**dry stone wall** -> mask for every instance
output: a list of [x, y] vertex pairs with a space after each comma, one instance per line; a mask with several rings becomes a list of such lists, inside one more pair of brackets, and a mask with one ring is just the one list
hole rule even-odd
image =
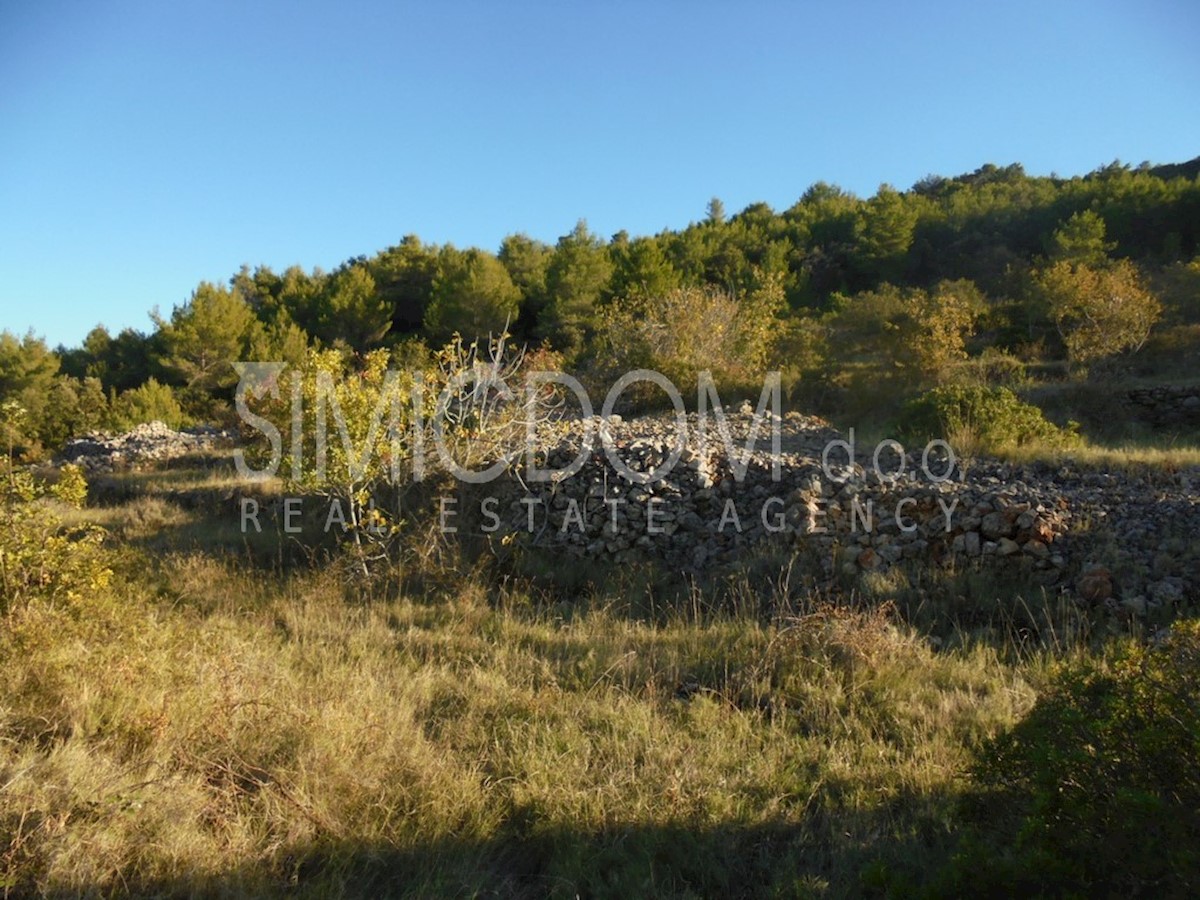
[[117, 435], [94, 433], [68, 441], [59, 457], [59, 461], [77, 464], [90, 473], [110, 472], [156, 464], [189, 455], [209, 452], [219, 447], [228, 445], [232, 437], [231, 433], [208, 427], [193, 428], [177, 431], [160, 421], [137, 425], [131, 431]]
[[1159, 428], [1191, 428], [1200, 427], [1200, 385], [1188, 387], [1184, 386], [1160, 386], [1129, 391], [1127, 397], [1134, 413], [1137, 417]]
[[[731, 563], [763, 545], [805, 551], [830, 575], [853, 575], [911, 564], [981, 565], [1030, 574], [1047, 585], [1070, 591], [1082, 601], [1140, 614], [1155, 606], [1195, 599], [1200, 586], [1200, 509], [1197, 500], [1200, 472], [1137, 476], [1080, 471], [1069, 466], [1011, 465], [991, 460], [953, 461], [941, 445], [907, 451], [902, 468], [893, 445], [858, 447], [852, 466], [841, 434], [822, 420], [790, 413], [781, 420], [755, 416], [748, 406], [725, 412], [735, 454], [726, 450], [711, 414], [703, 430], [695, 414], [688, 417], [677, 463], [668, 465], [679, 438], [671, 416], [581, 421], [546, 437], [545, 468], [566, 470], [592, 434], [582, 467], [576, 473], [542, 482], [518, 479], [488, 486], [498, 505], [502, 530], [533, 549], [620, 564], [652, 558], [685, 572], [699, 572]], [[775, 468], [770, 435], [772, 426], [780, 430], [779, 466]], [[756, 450], [739, 456], [755, 426], [759, 429]], [[641, 479], [667, 469], [662, 478]]]
[[[1063, 464], [1014, 465], [986, 459], [952, 460], [944, 447], [909, 448], [901, 465], [893, 445], [857, 446], [851, 464], [847, 438], [821, 419], [789, 413], [782, 420], [758, 415], [747, 405], [723, 411], [733, 453], [725, 445], [716, 415], [685, 417], [682, 437], [672, 416], [578, 420], [545, 428], [538, 462], [554, 475], [545, 481], [532, 480], [524, 469], [478, 488], [491, 533], [510, 538], [534, 551], [621, 565], [637, 560], [656, 560], [683, 573], [710, 573], [764, 548], [802, 553], [829, 578], [853, 577], [898, 566], [983, 566], [1028, 575], [1087, 604], [1138, 617], [1165, 607], [1200, 606], [1200, 469], [1110, 474]], [[152, 465], [226, 445], [231, 436], [208, 428], [179, 432], [152, 422], [119, 436], [93, 435], [70, 442], [61, 456], [95, 474]], [[779, 453], [773, 452], [772, 431], [779, 430]], [[743, 450], [757, 433], [752, 451]]]

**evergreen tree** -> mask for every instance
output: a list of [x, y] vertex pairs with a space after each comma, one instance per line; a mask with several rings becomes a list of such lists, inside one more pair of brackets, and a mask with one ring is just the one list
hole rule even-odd
[[521, 295], [519, 316], [514, 331], [522, 337], [531, 337], [536, 331], [547, 302], [546, 277], [553, 250], [544, 243], [519, 233], [506, 236], [501, 245], [498, 256]]
[[445, 342], [456, 332], [469, 343], [473, 338], [499, 334], [517, 317], [520, 294], [502, 263], [489, 253], [474, 249], [461, 252], [448, 247], [443, 249], [433, 287], [432, 299], [426, 318], [426, 333], [437, 343]]
[[1109, 262], [1109, 254], [1117, 245], [1106, 241], [1106, 226], [1103, 218], [1092, 210], [1084, 210], [1073, 215], [1055, 230], [1049, 241], [1049, 259], [1054, 262], [1064, 261], [1074, 265], [1082, 265], [1090, 267], [1102, 267]]
[[557, 347], [569, 353], [579, 353], [595, 323], [596, 305], [608, 286], [613, 267], [604, 242], [589, 231], [584, 220], [580, 220], [571, 233], [559, 239], [547, 270], [547, 286], [550, 302], [541, 331]]
[[356, 350], [362, 351], [378, 344], [392, 326], [393, 309], [377, 291], [375, 281], [365, 265], [356, 261], [336, 272], [330, 280], [321, 310], [318, 334], [328, 342], [341, 341]]
[[437, 273], [439, 249], [436, 245], [426, 245], [413, 233], [404, 237], [399, 244], [383, 251], [367, 263], [368, 270], [375, 280], [376, 290], [383, 301], [391, 309], [392, 335], [414, 332], [421, 328], [432, 296], [433, 281]]
[[666, 294], [682, 286], [682, 277], [671, 263], [658, 240], [654, 238], [641, 237], [618, 245], [614, 244], [612, 251], [614, 269], [610, 286], [611, 296], [625, 298], [649, 298]]
[[197, 392], [212, 394], [230, 389], [238, 380], [231, 363], [245, 358], [252, 339], [262, 327], [241, 294], [204, 281], [197, 288], [188, 302], [174, 309], [169, 321], [154, 314], [162, 344], [161, 366], [183, 384]]

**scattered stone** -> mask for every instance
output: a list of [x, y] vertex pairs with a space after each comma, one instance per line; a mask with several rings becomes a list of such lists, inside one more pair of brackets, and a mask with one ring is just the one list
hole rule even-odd
[[128, 432], [116, 436], [98, 432], [68, 441], [56, 462], [77, 464], [90, 473], [104, 473], [124, 469], [132, 469], [193, 454], [208, 452], [219, 447], [229, 445], [233, 437], [231, 432], [204, 426], [176, 431], [159, 420], [137, 426]]

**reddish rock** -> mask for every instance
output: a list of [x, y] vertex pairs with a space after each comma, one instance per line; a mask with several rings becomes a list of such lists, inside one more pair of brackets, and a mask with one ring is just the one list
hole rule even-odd
[[1077, 581], [1076, 588], [1080, 597], [1090, 603], [1098, 603], [1106, 601], [1112, 597], [1113, 587], [1110, 573], [1106, 568], [1098, 567], [1083, 573]]
[[876, 568], [883, 562], [878, 555], [873, 549], [868, 547], [858, 554], [857, 561], [859, 567], [864, 570], [868, 570]]

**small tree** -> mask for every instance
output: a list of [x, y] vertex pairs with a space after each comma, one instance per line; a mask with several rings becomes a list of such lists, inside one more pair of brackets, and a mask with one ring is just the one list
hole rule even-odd
[[1103, 217], [1091, 210], [1084, 210], [1074, 214], [1055, 230], [1049, 243], [1049, 256], [1052, 261], [1063, 261], [1091, 266], [1103, 266], [1108, 262], [1109, 254], [1117, 245], [1106, 241], [1106, 227]]
[[[5, 477], [0, 485], [0, 618], [18, 613], [32, 603], [73, 604], [107, 586], [111, 576], [103, 547], [104, 530], [92, 525], [70, 525], [64, 522], [48, 499], [48, 493], [63, 503], [80, 506], [86, 497], [86, 482], [79, 467], [64, 466], [55, 485], [49, 489], [35, 481], [28, 469], [14, 469], [11, 458], [0, 462]], [[0, 420], [7, 422], [14, 410], [6, 403]]]
[[779, 279], [767, 275], [743, 299], [719, 288], [684, 287], [657, 297], [615, 301], [604, 309], [597, 348], [601, 368], [612, 371], [649, 367], [663, 373], [677, 385], [695, 384], [699, 371], [710, 370], [718, 383], [758, 377], [764, 370], [782, 333], [778, 316], [785, 303]]
[[[353, 541], [358, 565], [365, 576], [371, 560], [384, 554], [400, 523], [393, 502], [391, 514], [376, 506], [376, 494], [384, 487], [396, 488], [411, 471], [413, 408], [410, 401], [414, 381], [411, 373], [388, 370], [389, 352], [377, 349], [361, 358], [359, 367], [352, 367], [345, 353], [335, 350], [309, 350], [301, 366], [286, 373], [274, 399], [265, 404], [264, 415], [285, 435], [299, 435], [298, 455], [280, 472], [288, 483], [327, 496], [331, 503], [326, 525], [338, 524]], [[247, 403], [246, 388], [262, 389], [243, 369], [243, 382], [238, 389], [238, 409]], [[292, 406], [294, 393], [298, 393], [303, 405], [297, 409]], [[300, 418], [288, 428], [285, 424], [293, 414]]]
[[1127, 351], [1135, 352], [1143, 346], [1162, 311], [1161, 303], [1143, 284], [1135, 266], [1126, 259], [1105, 268], [1095, 268], [1082, 264], [1074, 265], [1066, 261], [1056, 263], [1039, 273], [1039, 283], [1044, 293], [1050, 314], [1065, 344], [1071, 363], [1086, 364]]
[[906, 440], [927, 441], [935, 438], [947, 440], [960, 452], [991, 451], [1032, 442], [1059, 447], [1073, 446], [1079, 441], [1073, 424], [1062, 430], [1048, 420], [1037, 406], [1021, 401], [1010, 389], [961, 384], [937, 387], [908, 402], [901, 411], [899, 421], [901, 434]]
[[12, 401], [22, 409], [19, 427], [14, 422], [9, 425], [9, 438], [19, 453], [37, 456], [41, 453], [47, 425], [52, 423], [57, 412], [49, 402], [60, 364], [59, 359], [46, 345], [44, 341], [31, 332], [20, 338], [6, 330], [0, 333], [0, 399]]
[[[463, 343], [457, 336], [436, 357], [435, 364], [422, 371], [389, 367], [390, 353], [380, 349], [355, 359], [338, 350], [309, 350], [302, 366], [283, 373], [275, 384], [255, 371], [243, 367], [237, 405], [248, 423], [251, 397], [258, 399], [256, 414], [279, 430], [280, 473], [285, 482], [326, 496], [331, 502], [325, 526], [338, 525], [352, 546], [355, 564], [364, 577], [370, 575], [374, 565], [388, 558], [403, 525], [399, 504], [408, 486], [434, 468], [439, 446], [463, 469], [479, 470], [498, 460], [506, 467], [519, 460], [529, 415], [535, 416], [534, 425], [550, 415], [551, 403], [525, 404], [517, 378], [524, 354], [508, 350], [505, 334], [486, 342]], [[299, 438], [299, 456], [282, 461], [283, 442]], [[263, 441], [254, 448], [261, 463], [268, 453]]]
[[344, 267], [331, 277], [328, 292], [320, 309], [320, 335], [328, 341], [343, 340], [356, 350], [364, 350], [377, 344], [390, 329], [392, 324], [392, 307], [378, 291], [374, 279], [365, 266], [356, 264]]
[[944, 381], [958, 362], [966, 358], [966, 343], [984, 306], [984, 297], [972, 281], [962, 279], [940, 282], [931, 293], [920, 289], [904, 289], [885, 283], [875, 290], [840, 299], [834, 319], [842, 359], [849, 360], [858, 356], [881, 357], [885, 367], [915, 382], [936, 383]]
[[112, 427], [122, 430], [153, 421], [160, 421], [172, 428], [179, 428], [184, 422], [186, 417], [173, 389], [151, 377], [145, 384], [116, 396], [112, 401], [108, 421]]
[[971, 281], [964, 279], [939, 283], [932, 293], [918, 292], [916, 313], [911, 321], [910, 338], [916, 366], [924, 378], [935, 383], [943, 382], [956, 364], [967, 358], [966, 341], [974, 331], [976, 322], [984, 305], [982, 294]]
[[44, 417], [41, 433], [42, 439], [48, 448], [55, 449], [60, 447], [70, 438], [104, 426], [108, 418], [108, 403], [99, 379], [92, 377], [81, 379], [60, 375], [55, 380], [48, 397], [48, 408], [54, 412]]
[[595, 324], [596, 305], [609, 283], [613, 269], [608, 249], [603, 240], [589, 231], [585, 222], [580, 220], [572, 232], [560, 238], [549, 261], [546, 273], [546, 285], [549, 302], [539, 328], [543, 336], [568, 354], [579, 353]]

